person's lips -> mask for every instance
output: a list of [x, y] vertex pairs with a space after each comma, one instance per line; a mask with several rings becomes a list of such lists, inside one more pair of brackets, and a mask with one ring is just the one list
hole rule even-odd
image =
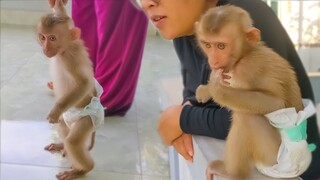
[[151, 19], [154, 25], [158, 28], [162, 25], [160, 24], [164, 24], [163, 23], [166, 18], [166, 16], [160, 15], [155, 15], [151, 16]]

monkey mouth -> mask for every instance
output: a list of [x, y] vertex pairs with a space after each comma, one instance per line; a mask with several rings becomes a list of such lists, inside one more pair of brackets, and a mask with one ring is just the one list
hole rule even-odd
[[215, 69], [215, 70], [223, 68], [222, 66], [217, 63], [212, 64], [214, 65], [210, 65], [211, 69]]
[[222, 70], [224, 72], [228, 71], [225, 66], [220, 66], [218, 65], [214, 66], [216, 65], [212, 66], [211, 65], [211, 69], [218, 70]]
[[53, 57], [54, 55], [54, 53], [52, 53], [49, 51], [44, 51], [44, 54], [49, 58]]

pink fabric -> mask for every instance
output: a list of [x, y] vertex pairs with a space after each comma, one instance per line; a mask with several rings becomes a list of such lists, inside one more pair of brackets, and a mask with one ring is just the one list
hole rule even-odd
[[106, 115], [124, 115], [131, 106], [133, 101], [138, 79], [146, 35], [148, 21], [144, 13], [134, 7], [129, 0], [72, 0], [72, 16], [76, 26], [80, 28], [82, 32], [82, 37], [86, 45], [95, 68], [95, 77], [104, 89], [104, 92], [101, 97], [101, 103], [107, 108]]

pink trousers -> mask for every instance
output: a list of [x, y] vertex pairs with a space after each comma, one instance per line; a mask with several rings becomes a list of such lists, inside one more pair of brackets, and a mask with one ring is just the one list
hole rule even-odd
[[133, 101], [137, 84], [147, 31], [148, 21], [144, 13], [133, 6], [129, 0], [72, 0], [72, 17], [76, 26], [81, 29], [82, 37], [87, 47], [94, 66], [95, 77], [104, 89], [104, 91], [101, 97], [101, 104], [107, 108], [105, 115], [125, 115], [131, 106]]

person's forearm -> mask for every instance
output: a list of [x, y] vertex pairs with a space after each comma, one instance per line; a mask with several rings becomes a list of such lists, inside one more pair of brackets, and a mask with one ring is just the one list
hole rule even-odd
[[206, 107], [189, 106], [185, 106], [182, 110], [180, 118], [180, 127], [184, 133], [196, 135], [200, 135], [212, 137], [219, 139], [224, 139], [227, 137], [231, 121], [231, 112], [224, 108]]

